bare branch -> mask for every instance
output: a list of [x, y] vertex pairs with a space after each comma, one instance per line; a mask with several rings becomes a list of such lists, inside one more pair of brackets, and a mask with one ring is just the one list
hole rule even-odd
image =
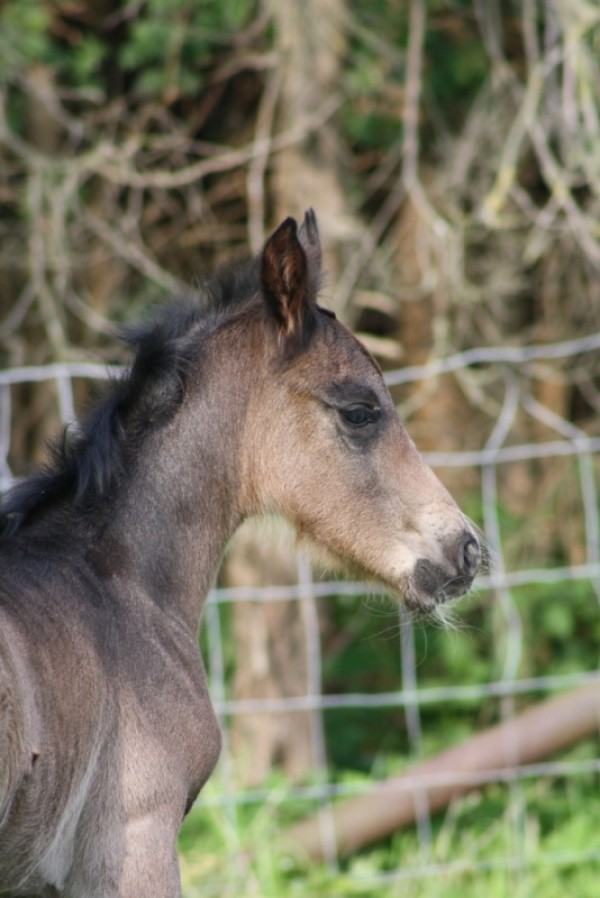
[[405, 93], [405, 99], [403, 115], [403, 160], [402, 179], [405, 186], [408, 191], [412, 190], [418, 179], [419, 135], [419, 104], [421, 89], [421, 79], [422, 59], [426, 14], [423, 0], [411, 0], [409, 15], [409, 39], [406, 64]]

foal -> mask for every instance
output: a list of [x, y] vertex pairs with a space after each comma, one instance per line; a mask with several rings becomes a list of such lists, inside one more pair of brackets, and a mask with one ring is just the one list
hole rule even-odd
[[76, 898], [173, 898], [181, 894], [175, 844], [180, 823], [217, 761], [220, 739], [196, 642], [201, 609], [228, 540], [244, 518], [268, 512], [286, 516], [300, 535], [377, 580], [413, 608], [428, 609], [469, 589], [480, 560], [478, 539], [447, 492], [420, 457], [401, 424], [378, 367], [358, 341], [317, 302], [321, 255], [315, 215], [308, 211], [301, 229], [289, 218], [271, 236], [257, 260], [222, 273], [196, 299], [167, 307], [155, 322], [129, 333], [136, 354], [129, 374], [118, 382], [79, 431], [64, 437], [47, 469], [13, 489], [2, 510], [0, 549], [0, 895]]

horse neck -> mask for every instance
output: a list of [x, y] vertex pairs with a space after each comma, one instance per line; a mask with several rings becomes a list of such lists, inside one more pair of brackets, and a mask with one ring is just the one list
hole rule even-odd
[[233, 351], [227, 340], [214, 339], [205, 357], [199, 388], [193, 388], [173, 420], [160, 431], [143, 439], [125, 493], [117, 504], [114, 518], [103, 539], [118, 570], [120, 558], [124, 566], [121, 578], [126, 580], [126, 590], [135, 592], [157, 604], [180, 612], [191, 628], [197, 629], [203, 601], [214, 579], [226, 544], [244, 516], [240, 481], [243, 464], [243, 430], [251, 383], [248, 373], [256, 370], [239, 346]]

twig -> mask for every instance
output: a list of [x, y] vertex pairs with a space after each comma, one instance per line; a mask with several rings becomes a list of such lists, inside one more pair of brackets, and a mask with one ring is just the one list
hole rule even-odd
[[405, 91], [405, 100], [403, 114], [403, 154], [402, 181], [408, 193], [415, 186], [418, 176], [419, 138], [419, 103], [421, 87], [421, 79], [422, 57], [426, 17], [425, 8], [422, 0], [411, 0], [409, 14], [409, 37], [406, 66]]
[[130, 236], [119, 231], [109, 224], [88, 210], [84, 212], [84, 219], [89, 228], [104, 242], [110, 246], [118, 257], [126, 261], [150, 280], [165, 288], [170, 293], [180, 293], [186, 289], [186, 285], [152, 259], [145, 248], [131, 240]]
[[240, 149], [225, 152], [208, 160], [203, 160], [173, 172], [162, 170], [146, 172], [139, 172], [131, 166], [130, 161], [135, 152], [136, 147], [124, 145], [118, 153], [109, 147], [105, 147], [105, 152], [98, 155], [95, 167], [99, 173], [108, 180], [118, 184], [141, 188], [156, 187], [166, 189], [186, 186], [208, 176], [225, 172], [244, 166], [259, 155], [263, 155], [267, 152], [277, 152], [304, 140], [307, 135], [321, 127], [337, 110], [343, 102], [341, 95], [335, 94], [328, 97], [319, 109], [313, 114], [298, 122], [291, 128], [272, 138], [256, 142]]
[[265, 235], [265, 192], [264, 175], [271, 155], [272, 133], [275, 113], [282, 83], [281, 69], [276, 68], [271, 73], [266, 83], [257, 117], [254, 146], [263, 148], [263, 152], [257, 152], [249, 164], [247, 177], [248, 221], [248, 240], [252, 253], [258, 253], [264, 243]]

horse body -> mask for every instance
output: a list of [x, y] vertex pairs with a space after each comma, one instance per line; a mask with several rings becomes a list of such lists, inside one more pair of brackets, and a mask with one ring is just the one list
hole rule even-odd
[[[1, 655], [6, 675], [2, 683], [11, 713], [2, 717], [8, 733], [1, 733], [0, 781], [3, 786], [0, 832], [0, 883], [9, 895], [42, 895], [47, 884], [66, 895], [177, 894], [174, 840], [185, 811], [212, 770], [218, 754], [219, 732], [206, 690], [205, 679], [194, 633], [174, 614], [170, 616], [132, 588], [118, 595], [82, 557], [57, 560], [55, 551], [46, 556], [33, 539], [33, 557], [29, 559], [29, 570], [39, 571], [44, 580], [34, 590], [29, 582], [25, 595], [13, 583], [8, 604], [1, 592]], [[166, 891], [158, 874], [163, 871], [174, 887]], [[168, 845], [169, 854], [161, 866], [157, 860]], [[65, 532], [66, 542], [78, 536]], [[14, 559], [22, 570], [23, 558]]]
[[300, 231], [289, 219], [271, 237], [257, 262], [222, 277], [205, 303], [182, 303], [130, 337], [137, 349], [131, 372], [97, 408], [83, 429], [60, 449], [51, 469], [20, 485], [4, 505], [5, 536], [0, 541], [0, 895], [88, 898], [171, 898], [180, 894], [175, 842], [181, 820], [215, 765], [221, 741], [196, 643], [202, 603], [216, 574], [226, 543], [245, 516], [267, 513], [283, 514], [300, 535], [377, 579], [414, 607], [429, 609], [468, 588], [479, 565], [479, 541], [451, 498], [422, 460], [401, 425], [377, 366], [351, 334], [315, 303], [321, 264], [315, 217], [309, 212]]

